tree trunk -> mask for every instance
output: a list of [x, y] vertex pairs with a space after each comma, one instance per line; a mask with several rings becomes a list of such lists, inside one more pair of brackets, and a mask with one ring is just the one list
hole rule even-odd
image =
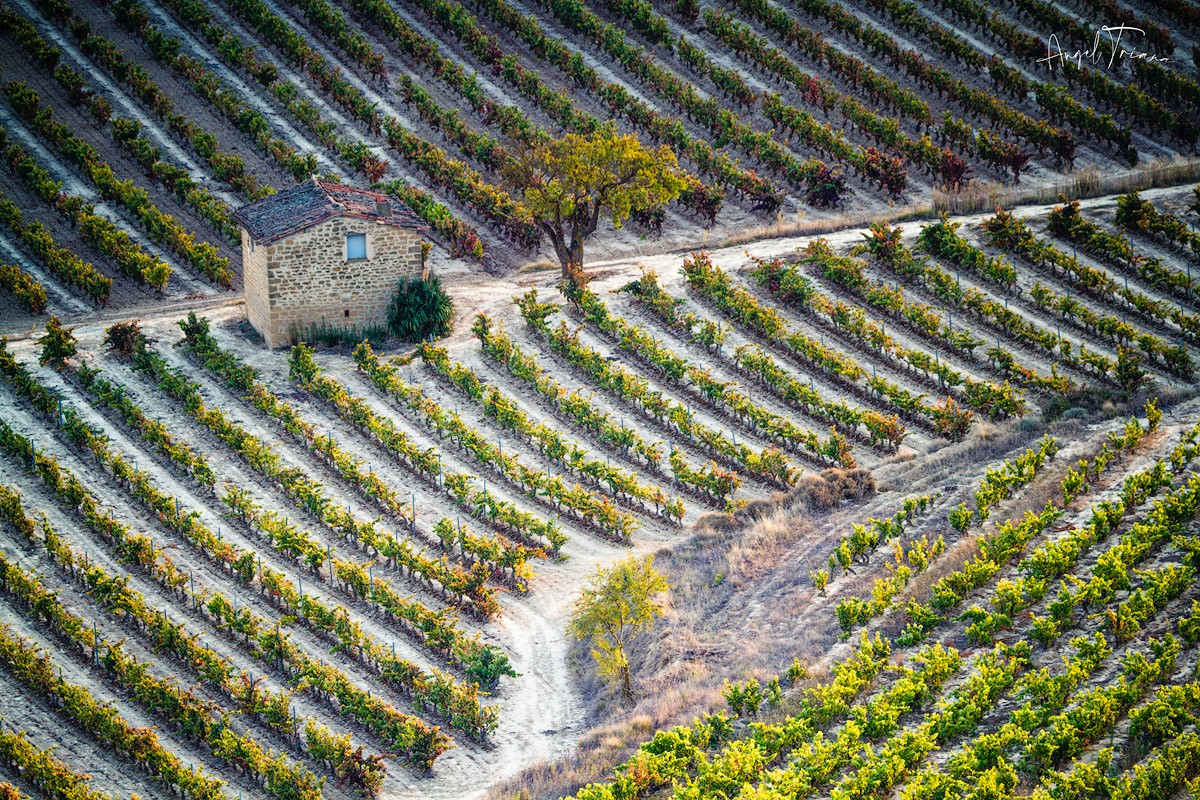
[[595, 232], [599, 217], [599, 206], [592, 204], [586, 211], [582, 211], [573, 220], [571, 224], [571, 233], [569, 243], [564, 242], [565, 246], [558, 249], [563, 269], [562, 278], [569, 277], [570, 267], [574, 266], [582, 272], [584, 242], [587, 237]]
[[573, 237], [569, 245], [565, 250], [565, 257], [562, 261], [562, 277], [565, 279], [569, 277], [571, 267], [573, 266], [582, 271], [583, 263], [583, 239]]
[[567, 277], [570, 260], [570, 248], [560, 224], [554, 224], [543, 221], [537, 221], [538, 225], [551, 241], [562, 268], [563, 279]]
[[622, 688], [623, 694], [626, 700], [631, 701], [634, 699], [631, 682], [631, 671], [627, 660], [622, 666]]

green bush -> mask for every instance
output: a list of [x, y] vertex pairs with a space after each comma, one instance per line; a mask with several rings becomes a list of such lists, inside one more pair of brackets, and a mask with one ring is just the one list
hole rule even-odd
[[964, 503], [961, 504], [949, 512], [948, 519], [952, 528], [960, 532], [965, 532], [970, 526], [975, 513]]
[[39, 363], [43, 365], [50, 364], [57, 370], [62, 370], [67, 360], [76, 354], [76, 341], [72, 332], [75, 328], [64, 328], [56, 316], [52, 316], [47, 323], [45, 334], [36, 341], [42, 346], [42, 350]]
[[431, 338], [441, 338], [450, 332], [454, 316], [453, 303], [441, 286], [440, 278], [435, 276], [427, 280], [416, 278], [401, 282], [389, 309], [388, 326], [392, 335], [409, 342], [423, 341]]

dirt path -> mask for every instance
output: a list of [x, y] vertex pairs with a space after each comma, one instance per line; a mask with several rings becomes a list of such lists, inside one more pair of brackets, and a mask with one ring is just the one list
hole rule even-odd
[[482, 796], [490, 786], [539, 761], [551, 761], [573, 751], [577, 737], [586, 729], [586, 707], [576, 688], [567, 660], [569, 644], [563, 633], [570, 611], [570, 603], [586, 573], [624, 551], [613, 548], [614, 553], [585, 556], [574, 552], [567, 563], [550, 570], [540, 567], [536, 581], [537, 590], [525, 598], [510, 597], [503, 600], [504, 612], [496, 626], [518, 677], [506, 679], [497, 697], [505, 713], [487, 751], [470, 751], [462, 747], [446, 754], [437, 763], [437, 780], [405, 782], [400, 790], [388, 797], [407, 800], [465, 800]]

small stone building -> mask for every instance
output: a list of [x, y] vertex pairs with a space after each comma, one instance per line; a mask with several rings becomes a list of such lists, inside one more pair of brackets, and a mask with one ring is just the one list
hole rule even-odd
[[313, 179], [240, 208], [234, 215], [241, 228], [243, 277], [249, 320], [270, 348], [285, 345], [302, 336], [323, 329], [362, 331], [386, 326], [388, 307], [400, 280], [423, 275], [422, 233], [429, 230], [409, 208], [390, 195]]

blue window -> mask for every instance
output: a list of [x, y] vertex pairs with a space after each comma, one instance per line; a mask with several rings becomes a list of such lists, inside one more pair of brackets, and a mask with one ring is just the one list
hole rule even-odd
[[348, 260], [365, 260], [367, 257], [366, 242], [366, 233], [347, 233], [346, 256]]

